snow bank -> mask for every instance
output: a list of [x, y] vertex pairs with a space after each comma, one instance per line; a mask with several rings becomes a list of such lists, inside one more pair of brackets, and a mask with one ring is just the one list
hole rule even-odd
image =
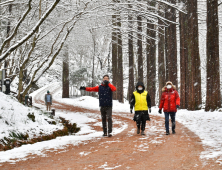
[[[101, 133], [97, 132], [96, 131], [91, 129], [92, 128], [85, 123], [96, 121], [95, 120], [95, 119], [82, 115], [79, 113], [69, 113], [57, 112], [57, 117], [62, 116], [60, 117], [68, 118], [72, 123], [76, 123], [76, 122], [78, 118], [78, 127], [80, 126], [81, 127], [81, 131], [75, 135], [66, 136], [62, 137], [58, 137], [55, 139], [48, 141], [38, 142], [34, 144], [30, 145], [24, 145], [18, 148], [15, 148], [11, 150], [5, 151], [0, 152], [0, 162], [7, 162], [5, 161], [12, 162], [16, 162], [22, 159], [22, 160], [26, 160], [25, 156], [36, 155], [34, 154], [39, 155], [46, 156], [45, 152], [51, 149], [55, 150], [64, 148], [66, 145], [70, 144], [77, 145], [84, 142], [84, 141], [89, 140], [96, 137], [101, 137]], [[88, 135], [84, 135], [82, 134], [87, 134]], [[13, 159], [17, 159], [18, 160], [13, 160]]]
[[[42, 112], [32, 108], [26, 107], [18, 102], [14, 97], [6, 95], [5, 94], [0, 92], [1, 97], [0, 100], [0, 139], [3, 139], [4, 137], [8, 137], [11, 132], [27, 134], [28, 133], [29, 137], [32, 138], [33, 136], [37, 136], [41, 133], [47, 134], [51, 134], [53, 131], [64, 128], [61, 126], [63, 125], [51, 125], [45, 120], [52, 120], [42, 113], [44, 112]], [[27, 116], [29, 113], [35, 115], [35, 122], [34, 122]]]
[[199, 136], [206, 149], [205, 150], [201, 155], [201, 158], [208, 158], [206, 159], [213, 158], [217, 158], [217, 161], [222, 164], [222, 113], [220, 112], [205, 112], [204, 110], [198, 111], [193, 111], [179, 110], [178, 114], [177, 115], [177, 120], [182, 123], [192, 131]]

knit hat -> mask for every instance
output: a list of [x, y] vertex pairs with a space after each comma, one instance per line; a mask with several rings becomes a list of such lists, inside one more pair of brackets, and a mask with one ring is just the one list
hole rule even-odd
[[48, 89], [47, 93], [50, 93]]

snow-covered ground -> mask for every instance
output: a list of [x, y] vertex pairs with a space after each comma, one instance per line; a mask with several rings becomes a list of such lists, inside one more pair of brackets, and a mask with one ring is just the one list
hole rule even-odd
[[[8, 137], [10, 133], [14, 132], [18, 133], [22, 133], [24, 134], [28, 133], [29, 137], [32, 138], [35, 134], [35, 136], [39, 136], [43, 131], [45, 134], [51, 134], [53, 131], [64, 128], [61, 124], [55, 125], [49, 125], [49, 124], [46, 120], [50, 121], [51, 119], [47, 116], [41, 111], [32, 108], [26, 107], [18, 102], [14, 97], [7, 95], [3, 94], [5, 93], [0, 92], [0, 97], [1, 95], [0, 102], [0, 139], [3, 139], [4, 137]], [[34, 122], [27, 116], [29, 113], [35, 115], [35, 122]]]
[[[56, 117], [63, 117], [69, 120], [73, 123], [77, 123], [77, 126], [81, 127], [81, 131], [75, 135], [62, 137], [58, 137], [55, 139], [48, 141], [41, 142], [31, 145], [27, 145], [4, 152], [0, 152], [0, 162], [10, 161], [15, 162], [16, 161], [11, 159], [25, 159], [26, 156], [34, 154], [43, 155], [44, 157], [44, 151], [51, 149], [59, 149], [64, 148], [68, 144], [79, 145], [77, 144], [84, 143], [91, 139], [98, 139], [101, 137], [101, 133], [92, 129], [87, 123], [93, 122], [97, 125], [101, 126], [101, 122], [97, 122], [97, 119], [101, 117], [97, 114], [91, 113], [76, 113], [56, 110]], [[200, 137], [205, 148], [205, 151], [201, 153], [201, 158], [216, 158], [218, 163], [222, 162], [222, 112], [213, 112], [195, 111], [179, 110], [176, 116], [176, 121], [183, 123], [188, 128]], [[13, 128], [22, 132], [31, 127], [38, 132], [39, 129], [47, 130], [43, 133], [48, 133], [55, 128], [62, 128], [59, 124], [54, 127], [52, 125], [48, 125], [41, 116], [45, 116], [40, 112], [23, 106], [17, 103], [16, 100], [3, 94], [0, 100], [0, 113], [1, 117], [0, 121], [2, 121], [4, 116], [7, 115], [4, 120], [8, 120], [10, 126], [6, 127], [0, 129], [1, 135], [6, 134]], [[63, 103], [90, 109], [99, 110], [99, 103], [97, 98], [86, 96], [80, 97], [78, 98], [62, 99], [61, 94], [61, 90], [59, 90], [53, 95], [53, 99]], [[113, 114], [117, 114], [132, 119], [131, 114], [124, 114], [119, 112], [125, 112], [129, 113], [129, 104], [124, 102], [124, 104], [114, 101], [113, 104]], [[33, 97], [49, 89], [52, 91], [61, 87], [57, 82], [56, 84], [52, 84], [41, 89], [32, 94]], [[33, 122], [26, 118], [28, 112], [33, 112], [41, 117], [36, 116], [36, 122]], [[128, 125], [124, 123], [120, 123], [124, 125], [119, 128], [114, 128], [114, 135], [123, 131]], [[149, 127], [149, 133], [154, 133], [161, 128], [156, 127], [161, 124], [161, 123], [157, 123], [154, 127]], [[158, 108], [153, 106], [151, 115], [164, 116], [163, 114], [158, 114]], [[135, 134], [135, 129], [132, 129], [132, 134], [130, 131], [129, 135]], [[120, 124], [119, 120], [114, 120], [115, 123]], [[45, 109], [45, 106], [37, 105], [43, 109]], [[38, 123], [39, 125], [37, 125], [33, 123]], [[165, 128], [163, 126], [161, 131]], [[43, 98], [42, 94], [40, 98]], [[0, 125], [2, 127], [3, 122]], [[40, 127], [40, 125], [45, 127]], [[164, 126], [164, 123], [161, 125]]]

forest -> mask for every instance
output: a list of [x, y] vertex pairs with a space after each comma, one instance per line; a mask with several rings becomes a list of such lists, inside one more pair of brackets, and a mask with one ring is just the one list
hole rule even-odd
[[111, 82], [118, 88], [114, 95], [114, 99], [120, 102], [128, 102], [131, 95], [135, 89], [135, 84], [139, 81], [143, 81], [151, 97], [153, 106], [158, 105], [162, 89], [167, 81], [172, 81], [176, 86], [181, 98], [180, 109], [194, 110], [205, 109], [205, 111], [213, 111], [221, 108], [221, 76], [220, 72], [222, 61], [222, 0], [96, 0], [0, 0], [0, 69], [6, 72], [5, 78], [10, 78], [13, 92], [21, 103], [26, 94], [43, 85], [52, 81], [63, 81], [63, 97], [69, 97], [69, 89], [73, 86], [78, 87], [83, 84], [87, 86], [94, 86], [100, 84], [103, 75], [107, 74], [111, 76]]

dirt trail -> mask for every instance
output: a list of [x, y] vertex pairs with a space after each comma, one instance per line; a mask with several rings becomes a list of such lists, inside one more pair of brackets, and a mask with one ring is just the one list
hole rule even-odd
[[[173, 170], [171, 169], [180, 170], [186, 170], [201, 169], [206, 170], [213, 169], [217, 170], [222, 168], [212, 160], [204, 163], [199, 159], [200, 153], [204, 150], [200, 139], [196, 135], [181, 124], [177, 123], [176, 134], [168, 136], [164, 135], [164, 128], [158, 126], [161, 122], [163, 123], [165, 119], [151, 115], [151, 121], [147, 123], [146, 132], [146, 136], [137, 135], [135, 123], [127, 117], [133, 116], [127, 113], [115, 113], [113, 117], [128, 124], [128, 128], [122, 132], [110, 138], [106, 137], [98, 138], [84, 143], [77, 146], [70, 145], [65, 149], [55, 151], [47, 152], [47, 157], [35, 156], [35, 158], [29, 158], [25, 161], [20, 161], [15, 164], [4, 163], [0, 169], [5, 170], [20, 169], [28, 170], [33, 169], [40, 170], [49, 170], [53, 169], [64, 170], [72, 169], [76, 170], [89, 169], [118, 169], [123, 170], [128, 169], [139, 170]], [[55, 108], [75, 112], [89, 113], [90, 112], [100, 114], [98, 111], [85, 109], [55, 102], [56, 104]], [[90, 125], [95, 129], [102, 132], [102, 128], [97, 126]], [[153, 130], [154, 126], [161, 129], [157, 130]], [[38, 104], [44, 102], [37, 99]]]

